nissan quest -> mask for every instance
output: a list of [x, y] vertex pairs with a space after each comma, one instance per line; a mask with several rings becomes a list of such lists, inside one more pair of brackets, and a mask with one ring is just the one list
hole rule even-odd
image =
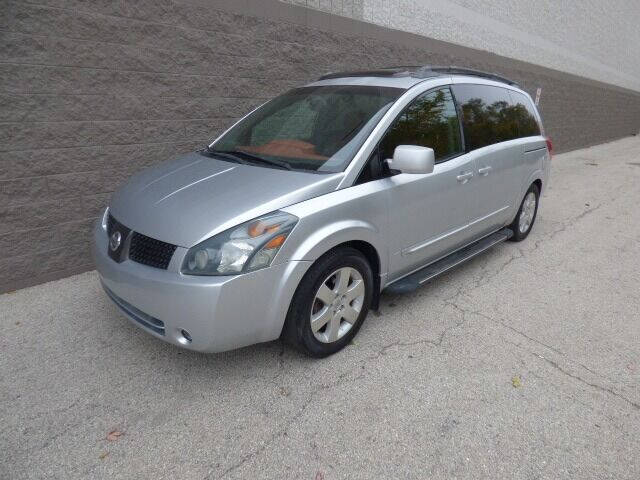
[[281, 338], [310, 356], [321, 357], [333, 354], [351, 342], [371, 309], [376, 309], [382, 292], [408, 292], [504, 240], [521, 241], [529, 235], [535, 220], [542, 191], [548, 184], [552, 147], [531, 97], [513, 82], [498, 75], [454, 67], [416, 66], [330, 74], [275, 98], [246, 115], [205, 148], [138, 173], [116, 192], [93, 230], [93, 255], [104, 291], [130, 321], [157, 338], [199, 352], [218, 352]]

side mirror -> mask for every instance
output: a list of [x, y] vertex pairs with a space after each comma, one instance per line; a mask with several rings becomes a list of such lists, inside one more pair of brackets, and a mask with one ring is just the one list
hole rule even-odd
[[390, 168], [401, 171], [402, 173], [415, 174], [428, 174], [433, 172], [435, 163], [435, 156], [433, 148], [411, 145], [400, 145], [395, 148], [392, 160], [386, 160]]

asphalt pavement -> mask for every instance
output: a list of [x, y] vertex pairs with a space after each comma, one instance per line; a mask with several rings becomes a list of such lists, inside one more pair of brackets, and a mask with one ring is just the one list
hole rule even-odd
[[523, 243], [504, 243], [409, 295], [383, 297], [379, 313], [371, 313], [352, 345], [324, 361], [307, 358], [276, 342], [216, 355], [195, 354], [161, 342], [131, 325], [103, 295], [95, 271], [0, 296], [0, 478], [117, 479], [121, 478], [188, 479], [220, 478], [327, 479], [347, 478], [476, 479], [639, 479], [640, 469], [640, 136], [554, 156], [550, 186], [545, 192], [533, 232]]

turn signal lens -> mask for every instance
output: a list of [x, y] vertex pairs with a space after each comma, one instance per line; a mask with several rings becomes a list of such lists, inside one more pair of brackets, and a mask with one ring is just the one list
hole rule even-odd
[[279, 248], [283, 244], [285, 240], [287, 235], [286, 234], [282, 234], [275, 237], [271, 240], [262, 248], [267, 249]]
[[269, 224], [260, 220], [254, 222], [248, 226], [248, 233], [251, 238], [254, 238], [265, 234], [274, 232], [278, 230], [281, 224]]

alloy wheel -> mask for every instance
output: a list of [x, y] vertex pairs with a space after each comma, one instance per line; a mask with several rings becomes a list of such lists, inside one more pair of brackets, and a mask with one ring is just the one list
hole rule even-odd
[[520, 233], [526, 233], [529, 229], [533, 221], [536, 210], [536, 196], [534, 192], [529, 192], [526, 196], [523, 202], [522, 208], [519, 219], [519, 224], [518, 226]]
[[365, 295], [365, 284], [361, 274], [354, 267], [343, 267], [330, 274], [321, 284], [313, 300], [310, 316], [311, 329], [315, 338], [322, 343], [331, 343], [338, 340], [351, 330], [358, 318], [364, 303]]

